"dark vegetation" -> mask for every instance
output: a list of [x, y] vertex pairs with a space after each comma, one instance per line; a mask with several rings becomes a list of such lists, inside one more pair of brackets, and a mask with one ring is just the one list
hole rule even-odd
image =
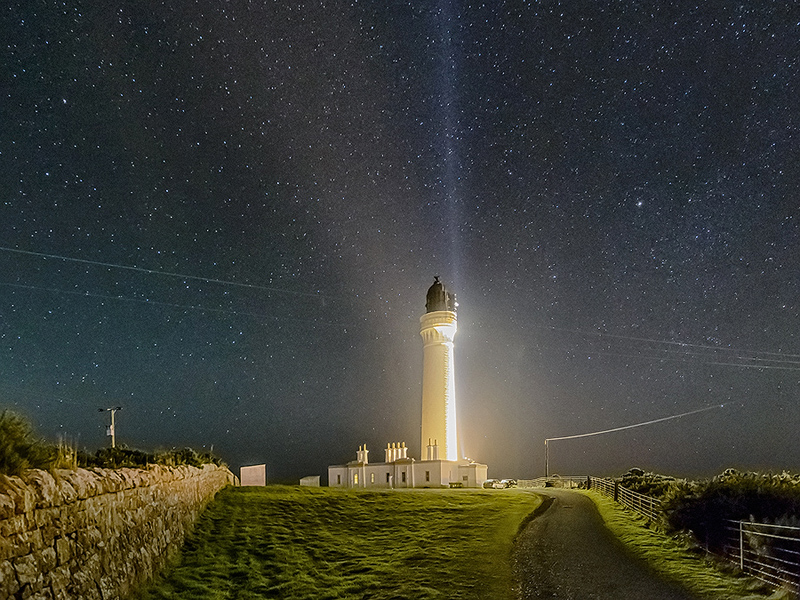
[[222, 465], [221, 459], [209, 453], [199, 453], [190, 448], [174, 449], [152, 453], [147, 453], [139, 450], [122, 447], [115, 448], [103, 448], [98, 450], [93, 454], [78, 452], [78, 464], [82, 467], [92, 467], [113, 468], [128, 467], [139, 468], [154, 464], [169, 466], [189, 465], [199, 467], [205, 464], [210, 464]]
[[659, 498], [662, 502], [665, 526], [672, 532], [691, 533], [697, 541], [708, 549], [717, 552], [721, 550], [725, 536], [725, 526], [727, 520], [748, 520], [762, 523], [796, 525], [800, 524], [800, 476], [784, 472], [780, 474], [745, 472], [729, 469], [722, 474], [706, 480], [691, 481], [645, 472], [639, 469], [633, 469], [620, 478], [620, 484], [634, 491]]
[[24, 418], [9, 411], [3, 410], [0, 414], [0, 473], [16, 475], [27, 469], [36, 468], [48, 468], [55, 460], [56, 456], [55, 447], [47, 444], [35, 436], [30, 425]]
[[190, 465], [198, 467], [209, 463], [221, 465], [220, 459], [209, 453], [198, 453], [190, 448], [174, 449], [150, 453], [123, 447], [100, 449], [93, 453], [78, 450], [64, 441], [52, 444], [36, 436], [29, 422], [21, 416], [5, 409], [0, 414], [0, 473], [8, 475], [20, 475], [27, 469], [86, 468], [90, 467], [111, 468], [129, 467], [141, 468], [154, 464], [169, 466]]

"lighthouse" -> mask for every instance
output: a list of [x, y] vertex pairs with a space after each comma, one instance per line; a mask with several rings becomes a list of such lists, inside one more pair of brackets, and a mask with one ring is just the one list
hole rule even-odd
[[426, 312], [420, 319], [420, 332], [423, 342], [422, 413], [421, 418], [421, 454], [424, 460], [438, 460], [457, 461], [461, 458], [458, 451], [456, 409], [454, 345], [454, 338], [457, 330], [456, 297], [448, 292], [437, 276], [426, 294]]
[[420, 332], [423, 342], [422, 404], [421, 419], [421, 451], [419, 461], [409, 455], [405, 442], [391, 442], [386, 445], [383, 462], [370, 463], [366, 443], [359, 446], [355, 460], [328, 467], [328, 485], [332, 487], [355, 488], [435, 488], [460, 487], [481, 488], [488, 475], [488, 466], [463, 457], [459, 453], [457, 430], [454, 360], [454, 339], [457, 328], [455, 296], [449, 293], [436, 276], [426, 295], [426, 311], [420, 319]]

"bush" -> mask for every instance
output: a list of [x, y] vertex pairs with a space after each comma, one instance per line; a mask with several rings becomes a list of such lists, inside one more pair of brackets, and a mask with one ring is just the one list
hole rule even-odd
[[83, 467], [116, 468], [143, 468], [155, 462], [153, 455], [139, 450], [129, 449], [123, 446], [112, 448], [102, 448], [97, 450], [93, 455], [84, 453], [80, 453], [78, 462]]
[[800, 518], [800, 477], [785, 472], [780, 474], [743, 473], [730, 469], [710, 480], [698, 482], [681, 482], [673, 487], [665, 497], [663, 507], [670, 526], [675, 530], [692, 532], [700, 543], [704, 543], [709, 550], [720, 551], [724, 540], [726, 520], [752, 520], [758, 522], [773, 523], [786, 522]]
[[210, 453], [198, 453], [192, 449], [187, 447], [179, 450], [175, 449], [155, 454], [155, 463], [170, 466], [189, 465], [199, 467], [209, 463], [218, 465], [222, 464], [221, 460]]
[[19, 475], [26, 469], [34, 468], [45, 469], [51, 466], [56, 457], [55, 449], [51, 446], [34, 437], [30, 423], [21, 416], [9, 411], [5, 410], [0, 413], [0, 472], [9, 475]]
[[679, 481], [672, 477], [649, 472], [645, 472], [641, 469], [636, 468], [632, 468], [619, 479], [619, 484], [630, 490], [657, 498], [662, 498], [669, 494], [672, 489], [679, 485]]
[[155, 464], [169, 466], [189, 465], [199, 467], [208, 463], [221, 465], [223, 461], [209, 453], [198, 453], [191, 448], [175, 449], [153, 453], [149, 453], [121, 446], [114, 448], [103, 448], [98, 450], [92, 455], [84, 453], [79, 453], [78, 461], [81, 466], [88, 467], [111, 468], [145, 468], [149, 465]]
[[199, 453], [190, 448], [174, 449], [153, 454], [134, 449], [129, 449], [123, 446], [114, 448], [101, 448], [93, 454], [78, 450], [63, 439], [56, 445], [49, 444], [35, 437], [30, 423], [21, 416], [9, 411], [5, 410], [0, 413], [0, 473], [8, 475], [20, 475], [27, 469], [73, 469], [80, 467], [121, 468], [145, 468], [153, 463], [168, 466], [190, 465], [198, 467], [209, 463], [219, 465], [223, 464], [219, 458], [209, 453]]

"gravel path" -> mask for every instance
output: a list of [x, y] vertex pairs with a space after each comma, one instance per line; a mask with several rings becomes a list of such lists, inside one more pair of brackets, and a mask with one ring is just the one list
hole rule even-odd
[[641, 561], [629, 555], [622, 544], [606, 528], [593, 502], [585, 496], [574, 492], [547, 489], [541, 492], [547, 499], [517, 539], [514, 558], [517, 599], [523, 600], [544, 598], [566, 600], [624, 600], [631, 599], [654, 600], [694, 600], [693, 596], [673, 584], [662, 581]]

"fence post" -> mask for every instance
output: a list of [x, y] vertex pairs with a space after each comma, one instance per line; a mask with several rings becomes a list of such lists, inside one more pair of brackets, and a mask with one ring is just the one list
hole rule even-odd
[[739, 520], [739, 540], [740, 562], [740, 570], [744, 571], [743, 543], [743, 522]]
[[613, 498], [615, 502], [618, 502], [619, 494], [619, 482], [615, 481], [614, 481], [614, 489]]
[[591, 488], [591, 476], [587, 476], [587, 490], [590, 490]]

